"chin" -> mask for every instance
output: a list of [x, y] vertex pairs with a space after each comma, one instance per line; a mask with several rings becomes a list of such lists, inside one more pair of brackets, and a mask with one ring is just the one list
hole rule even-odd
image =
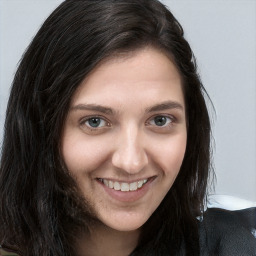
[[125, 213], [126, 216], [121, 216], [109, 218], [106, 220], [101, 220], [101, 222], [105, 225], [110, 228], [118, 231], [125, 232], [134, 231], [139, 229], [143, 226], [150, 216], [141, 215], [141, 216], [136, 215], [134, 216], [130, 214], [129, 215], [131, 216], [127, 216]]

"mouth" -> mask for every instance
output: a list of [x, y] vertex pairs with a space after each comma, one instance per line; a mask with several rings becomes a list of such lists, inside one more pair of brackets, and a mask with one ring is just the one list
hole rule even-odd
[[142, 179], [134, 182], [129, 183], [125, 182], [120, 182], [106, 179], [100, 178], [96, 179], [107, 187], [116, 191], [128, 192], [131, 191], [136, 191], [142, 188], [151, 178], [146, 179]]
[[133, 180], [132, 182], [128, 182], [124, 180], [122, 181], [118, 181], [113, 179], [98, 178], [96, 179], [108, 196], [116, 202], [127, 203], [131, 203], [136, 202], [145, 196], [153, 185], [153, 181], [158, 177], [156, 176], [152, 176], [147, 178], [142, 178], [138, 180]]

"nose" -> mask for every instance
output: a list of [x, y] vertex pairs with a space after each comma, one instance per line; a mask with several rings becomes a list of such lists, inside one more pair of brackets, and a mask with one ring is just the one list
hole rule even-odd
[[139, 134], [138, 128], [134, 126], [127, 126], [120, 134], [117, 138], [117, 142], [115, 150], [112, 156], [112, 164], [119, 169], [121, 169], [130, 174], [135, 174], [139, 172], [144, 169], [144, 168], [148, 163], [148, 157], [145, 149], [143, 146], [143, 136]]

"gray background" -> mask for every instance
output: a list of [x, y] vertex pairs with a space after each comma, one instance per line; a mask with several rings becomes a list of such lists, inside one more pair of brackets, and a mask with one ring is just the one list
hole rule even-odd
[[[201, 78], [214, 104], [216, 111], [216, 118], [211, 111], [213, 119], [213, 133], [215, 140], [214, 161], [217, 178], [215, 193], [235, 196], [249, 200], [256, 201], [256, 80], [256, 0], [251, 0], [162, 0], [167, 5], [184, 28], [186, 36], [197, 58]], [[0, 0], [0, 103], [0, 139], [2, 141], [4, 116], [10, 87], [17, 64], [23, 52], [44, 20], [62, 0]]]

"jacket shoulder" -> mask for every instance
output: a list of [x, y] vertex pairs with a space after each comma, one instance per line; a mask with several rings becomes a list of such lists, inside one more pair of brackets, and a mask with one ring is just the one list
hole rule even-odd
[[211, 208], [206, 211], [203, 215], [203, 220], [199, 224], [199, 232], [201, 252], [202, 255], [217, 255], [221, 256], [228, 255], [239, 256], [244, 255], [248, 255], [256, 256], [256, 240], [255, 236], [256, 230], [256, 207], [237, 211], [231, 211], [215, 208]]

